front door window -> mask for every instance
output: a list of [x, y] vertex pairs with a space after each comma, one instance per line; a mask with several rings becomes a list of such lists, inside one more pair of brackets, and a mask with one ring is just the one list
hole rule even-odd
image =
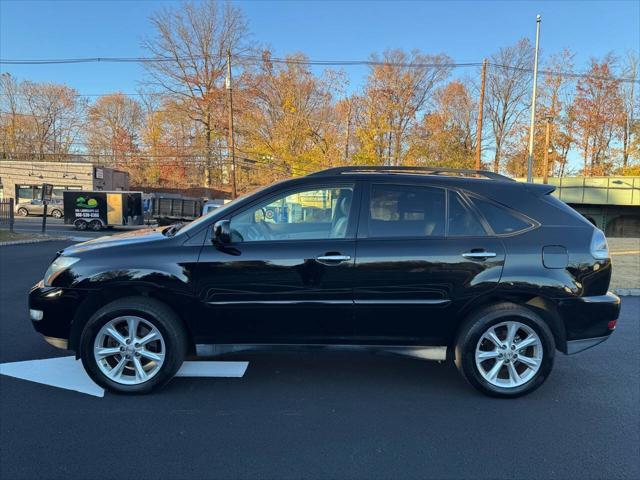
[[237, 242], [248, 242], [294, 240], [338, 239], [347, 237], [347, 228], [353, 196], [353, 186], [343, 186], [330, 188], [317, 188], [286, 193], [249, 208], [231, 218], [232, 241]]

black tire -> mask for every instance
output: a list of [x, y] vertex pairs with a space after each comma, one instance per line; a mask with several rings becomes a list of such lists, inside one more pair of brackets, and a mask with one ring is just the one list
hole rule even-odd
[[74, 227], [78, 230], [82, 231], [87, 230], [88, 226], [88, 224], [86, 221], [82, 220], [76, 220], [74, 223]]
[[103, 224], [98, 220], [92, 220], [88, 225], [89, 229], [93, 231], [101, 231], [103, 227]]
[[[530, 393], [542, 385], [549, 376], [553, 366], [555, 351], [555, 341], [552, 333], [546, 322], [531, 310], [525, 307], [510, 303], [500, 303], [485, 308], [471, 315], [463, 324], [458, 333], [455, 345], [455, 364], [462, 375], [471, 385], [484, 394], [492, 397], [511, 398], [518, 397]], [[476, 347], [483, 334], [491, 327], [508, 320], [513, 320], [526, 325], [533, 329], [540, 339], [543, 353], [541, 365], [535, 375], [525, 383], [516, 387], [501, 387], [493, 385], [481, 375], [476, 364], [475, 357]]]
[[63, 215], [61, 211], [57, 209], [54, 209], [53, 211], [52, 209], [51, 216], [54, 218], [58, 219], [62, 218]]
[[[121, 394], [146, 394], [161, 387], [171, 380], [182, 364], [188, 349], [188, 339], [182, 324], [174, 312], [166, 305], [156, 300], [145, 297], [130, 297], [120, 299], [106, 305], [100, 309], [89, 319], [82, 332], [80, 340], [80, 354], [84, 368], [93, 381], [107, 390]], [[163, 337], [166, 349], [164, 362], [157, 374], [152, 377], [144, 383], [133, 385], [125, 385], [114, 381], [107, 377], [99, 368], [94, 357], [93, 347], [96, 336], [103, 325], [112, 319], [125, 315], [136, 315], [151, 323], [159, 330]]]
[[29, 214], [28, 210], [22, 207], [18, 209], [17, 212], [18, 215], [23, 217], [27, 217]]

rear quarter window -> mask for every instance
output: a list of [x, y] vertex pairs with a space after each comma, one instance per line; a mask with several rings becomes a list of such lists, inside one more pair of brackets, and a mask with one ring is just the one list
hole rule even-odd
[[533, 224], [518, 214], [506, 208], [484, 199], [473, 196], [472, 201], [476, 207], [484, 217], [492, 229], [494, 233], [499, 235], [504, 234], [513, 234], [528, 229]]

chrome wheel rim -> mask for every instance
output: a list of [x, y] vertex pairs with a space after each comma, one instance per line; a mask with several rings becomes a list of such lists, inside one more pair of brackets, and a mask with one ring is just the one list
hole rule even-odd
[[483, 378], [492, 385], [501, 388], [514, 388], [523, 385], [532, 379], [540, 369], [543, 357], [543, 348], [541, 340], [535, 331], [527, 325], [516, 321], [507, 321], [492, 326], [480, 337], [475, 350], [475, 361], [477, 369]]
[[136, 385], [144, 383], [154, 377], [162, 367], [166, 355], [165, 344], [162, 334], [155, 326], [145, 319], [135, 316], [121, 316], [107, 322], [99, 331], [94, 342], [94, 358], [99, 369], [108, 378], [117, 383], [125, 385]]

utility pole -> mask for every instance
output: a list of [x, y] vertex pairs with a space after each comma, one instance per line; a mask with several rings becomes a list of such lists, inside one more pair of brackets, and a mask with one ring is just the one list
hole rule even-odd
[[481, 167], [482, 134], [483, 126], [483, 113], [485, 90], [486, 72], [487, 60], [486, 57], [483, 61], [481, 73], [481, 83], [479, 103], [478, 112], [476, 142], [476, 146], [475, 169], [480, 171]]
[[533, 170], [533, 153], [534, 145], [535, 123], [536, 98], [537, 90], [538, 59], [541, 16], [537, 15], [536, 22], [536, 36], [534, 60], [533, 89], [532, 96], [530, 125], [527, 170], [527, 182], [531, 183], [533, 180], [532, 168]]
[[232, 194], [234, 200], [237, 196], [236, 169], [235, 147], [234, 138], [233, 104], [232, 89], [231, 55], [229, 48], [227, 51], [227, 70], [226, 87], [228, 94], [228, 146], [231, 159]]
[[549, 158], [549, 150], [550, 150], [549, 146], [550, 142], [550, 127], [552, 120], [553, 122], [554, 117], [548, 114], [545, 118], [546, 122], [545, 141], [544, 161], [543, 168], [543, 183], [546, 184], [548, 183]]
[[346, 138], [344, 156], [344, 164], [347, 165], [349, 156], [350, 136], [351, 123], [352, 105], [353, 99], [351, 98], [347, 100], [348, 107], [347, 114], [347, 121]]

